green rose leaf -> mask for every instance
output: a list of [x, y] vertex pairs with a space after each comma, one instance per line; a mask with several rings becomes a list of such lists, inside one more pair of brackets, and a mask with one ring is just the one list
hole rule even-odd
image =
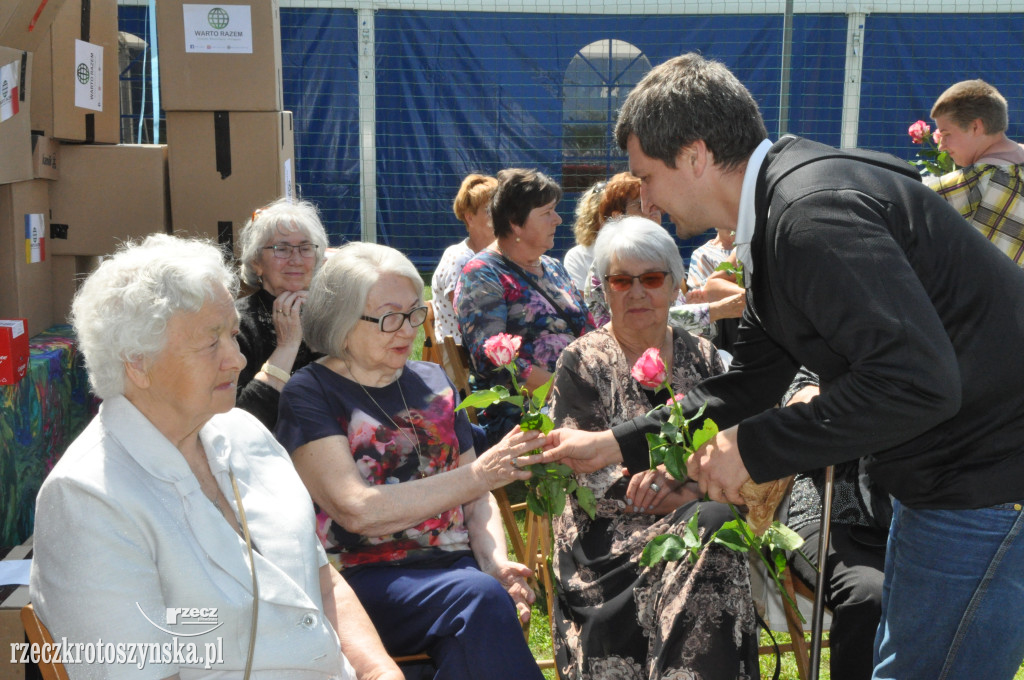
[[662, 561], [678, 561], [687, 553], [685, 542], [681, 537], [674, 534], [663, 534], [652, 539], [644, 548], [640, 561], [641, 566], [650, 567]]
[[735, 551], [743, 552], [747, 551], [749, 544], [747, 540], [747, 534], [740, 525], [741, 521], [734, 520], [724, 523], [721, 528], [714, 534], [713, 541]]
[[664, 458], [664, 464], [666, 469], [672, 477], [678, 480], [686, 480], [686, 466], [687, 453], [684, 447], [676, 445], [669, 448]]
[[540, 413], [532, 412], [530, 413], [524, 414], [520, 421], [520, 428], [525, 431], [541, 430], [543, 425], [543, 421]]
[[[483, 408], [499, 402], [502, 398], [499, 392], [499, 388], [490, 388], [492, 389], [474, 392], [466, 397], [457, 407], [456, 411], [469, 407], [478, 408]], [[506, 392], [507, 399], [507, 390], [503, 390]]]
[[541, 516], [547, 515], [547, 508], [543, 502], [533, 493], [528, 493], [526, 496], [526, 501], [528, 509], [535, 514]]
[[533, 391], [531, 400], [534, 407], [539, 410], [545, 403], [548, 395], [553, 383], [553, 374], [552, 377], [542, 385]]
[[596, 501], [592, 490], [587, 487], [582, 486], [578, 486], [574, 492], [578, 503], [581, 509], [592, 519], [596, 516]]
[[556, 487], [551, 490], [548, 497], [551, 504], [551, 517], [561, 515], [565, 508], [567, 495], [565, 490], [560, 487]]
[[544, 434], [549, 433], [554, 427], [553, 421], [548, 415], [538, 412], [529, 412], [522, 417], [520, 423], [520, 428], [525, 431], [529, 431], [538, 430]]
[[704, 420], [702, 427], [693, 434], [693, 450], [698, 450], [708, 441], [712, 439], [718, 434], [719, 430], [717, 424], [709, 418]]
[[553, 463], [542, 464], [545, 471], [548, 475], [553, 475], [563, 477], [569, 477], [573, 475], [573, 471], [568, 465], [557, 462], [551, 462]]
[[775, 565], [777, 575], [781, 576], [783, 573], [787, 563], [787, 558], [784, 551], [772, 549], [771, 555]]
[[765, 534], [765, 538], [770, 541], [770, 545], [788, 551], [794, 551], [801, 547], [805, 541], [799, 534], [780, 522], [776, 521], [769, 528]]
[[687, 523], [687, 530], [685, 534], [686, 542], [688, 547], [700, 546], [699, 529], [699, 508], [697, 510]]

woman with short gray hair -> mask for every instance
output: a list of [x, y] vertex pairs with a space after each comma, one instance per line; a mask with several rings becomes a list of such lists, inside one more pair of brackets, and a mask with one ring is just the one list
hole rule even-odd
[[455, 412], [457, 393], [441, 366], [409, 359], [418, 329], [426, 319], [422, 280], [412, 263], [394, 248], [370, 243], [349, 243], [338, 249], [314, 278], [302, 316], [304, 334], [311, 348], [326, 355], [297, 372], [283, 390], [276, 433], [320, 509], [317, 528], [331, 561], [356, 592], [392, 654], [403, 655], [428, 651], [437, 666], [437, 678], [531, 680], [541, 677], [516, 617], [528, 618], [534, 594], [526, 583], [531, 570], [508, 559], [503, 525], [491, 490], [530, 475], [515, 466], [513, 459], [543, 444], [541, 433], [514, 430], [490, 450], [475, 453], [471, 427], [464, 411]]
[[[621, 464], [613, 464], [588, 474], [577, 473], [577, 481], [594, 492], [598, 515], [592, 520], [570, 494], [564, 512], [553, 520], [555, 552], [553, 564], [559, 584], [553, 612], [554, 642], [557, 666], [569, 680], [594, 680], [693, 677], [727, 680], [758, 677], [758, 641], [746, 557], [717, 545], [706, 546], [695, 565], [686, 559], [649, 569], [638, 566], [642, 552], [651, 539], [665, 533], [681, 534], [694, 517], [705, 539], [732, 516], [726, 504], [704, 502], [695, 484], [675, 481], [662, 468], [626, 471]], [[611, 322], [573, 342], [562, 353], [555, 370], [551, 415], [558, 427], [597, 431], [624, 423], [669, 399], [668, 390], [649, 390], [630, 374], [635, 361], [650, 348], [658, 348], [675, 394], [684, 394], [705, 378], [723, 372], [721, 361], [711, 343], [669, 324], [669, 310], [687, 273], [672, 237], [659, 225], [639, 215], [606, 222], [595, 241], [595, 269], [606, 291]]]
[[[74, 441], [42, 484], [36, 503], [30, 597], [40, 618], [55, 638], [76, 644], [141, 645], [139, 649], [169, 649], [186, 640], [196, 653], [149, 656], [146, 677], [191, 679], [233, 677], [316, 679], [370, 677], [402, 678], [349, 585], [330, 566], [316, 536], [314, 507], [286, 452], [252, 415], [235, 408], [235, 379], [245, 362], [235, 341], [239, 321], [233, 301], [238, 282], [216, 245], [155, 234], [114, 254], [84, 281], [72, 305], [72, 320], [93, 389], [103, 400], [98, 414]], [[72, 677], [112, 677], [126, 674], [125, 667], [99, 660], [90, 667], [69, 666]], [[201, 616], [168, 613], [201, 611]]]
[[256, 415], [270, 430], [276, 423], [280, 391], [293, 373], [317, 357], [303, 341], [300, 314], [312, 276], [324, 260], [329, 241], [313, 203], [282, 198], [254, 212], [240, 233], [240, 270], [242, 279], [248, 286], [257, 288], [256, 292], [239, 300], [236, 305], [240, 315], [239, 344], [247, 363], [238, 380], [238, 406]]
[[659, 225], [646, 218], [635, 216], [627, 216], [607, 222], [607, 226], [612, 227], [602, 239], [600, 232], [595, 242], [594, 257], [594, 267], [596, 275], [604, 283], [614, 261], [629, 260], [637, 260], [657, 266], [668, 274], [673, 290], [678, 290], [686, 275], [686, 269], [679, 253], [667, 231]]

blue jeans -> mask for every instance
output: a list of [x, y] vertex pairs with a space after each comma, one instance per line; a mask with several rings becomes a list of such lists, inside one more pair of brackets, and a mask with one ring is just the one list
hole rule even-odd
[[1012, 679], [1024, 656], [1024, 515], [1019, 502], [972, 510], [912, 510], [895, 501], [887, 550], [880, 625], [876, 634], [874, 679], [923, 680]]

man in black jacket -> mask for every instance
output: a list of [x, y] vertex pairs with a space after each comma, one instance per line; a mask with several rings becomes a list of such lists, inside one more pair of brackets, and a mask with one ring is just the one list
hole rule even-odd
[[[723, 431], [689, 460], [688, 472], [712, 500], [742, 503], [738, 488], [749, 478], [759, 483], [869, 455], [871, 476], [896, 499], [887, 557], [882, 619], [875, 642], [875, 678], [1011, 678], [1024, 655], [1024, 582], [1019, 565], [1024, 564], [1024, 338], [1024, 273], [923, 184], [907, 163], [883, 154], [842, 151], [791, 136], [771, 145], [754, 98], [724, 66], [690, 53], [653, 69], [626, 99], [616, 129], [617, 142], [630, 153], [630, 170], [642, 180], [642, 200], [669, 214], [682, 238], [723, 226], [736, 228], [738, 256], [744, 267], [749, 296], [729, 373], [708, 380], [685, 398], [689, 412], [702, 405]], [[649, 466], [645, 433], [658, 431], [664, 412], [600, 433], [559, 430], [551, 434], [545, 460], [561, 458], [582, 472], [622, 460], [631, 471]], [[773, 409], [801, 364], [821, 376], [821, 395], [810, 403]]]

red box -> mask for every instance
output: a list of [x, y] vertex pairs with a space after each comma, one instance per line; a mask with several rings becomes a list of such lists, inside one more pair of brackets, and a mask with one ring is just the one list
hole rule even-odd
[[26, 374], [29, 358], [29, 338], [27, 330], [28, 324], [27, 319], [9, 319], [0, 321], [0, 385], [12, 385], [18, 383]]

